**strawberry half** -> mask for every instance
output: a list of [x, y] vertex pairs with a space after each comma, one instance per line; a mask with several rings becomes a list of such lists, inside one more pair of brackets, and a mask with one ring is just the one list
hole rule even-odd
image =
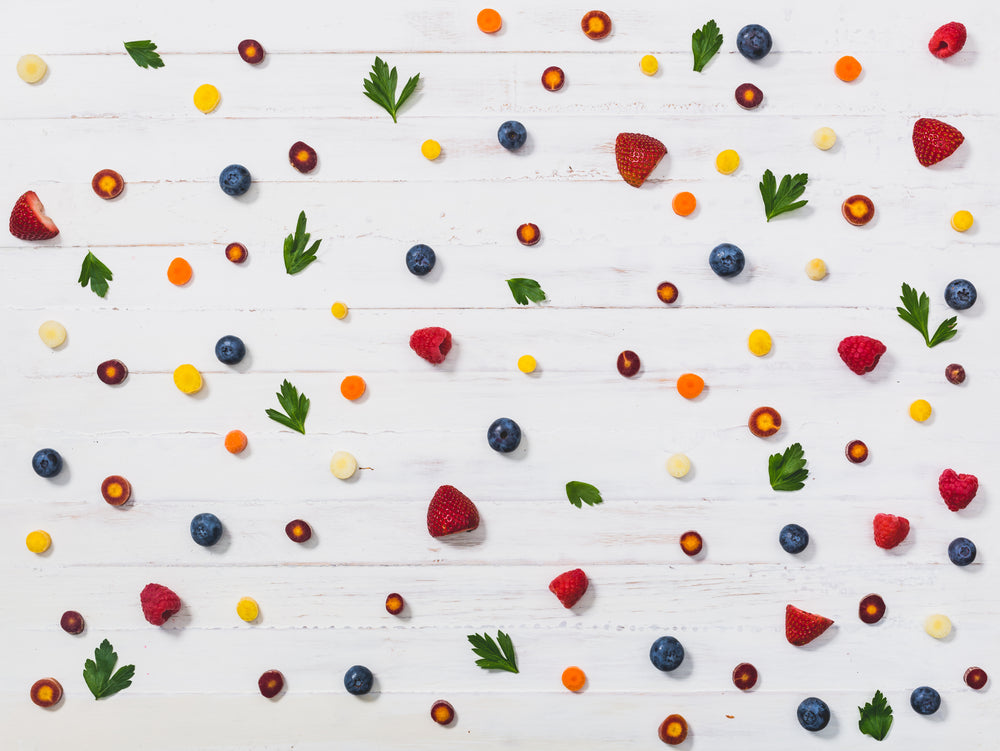
[[939, 162], [953, 154], [964, 141], [964, 135], [956, 128], [941, 121], [930, 118], [921, 118], [914, 124], [912, 136], [913, 147], [917, 158], [922, 166], [930, 166]]
[[59, 231], [52, 219], [45, 215], [43, 206], [35, 191], [28, 191], [21, 196], [15, 204], [11, 213], [9, 227], [11, 234], [20, 239], [30, 241], [38, 241], [51, 239], [58, 235]]
[[475, 530], [478, 526], [480, 520], [478, 510], [472, 501], [463, 493], [451, 485], [442, 485], [436, 491], [429, 505], [427, 512], [427, 529], [431, 536], [436, 538], [457, 533]]
[[571, 608], [580, 600], [587, 590], [589, 581], [585, 573], [580, 569], [575, 569], [561, 574], [551, 581], [549, 585], [549, 590], [556, 595], [565, 608]]
[[629, 184], [635, 187], [640, 187], [667, 152], [665, 145], [658, 140], [650, 136], [636, 133], [619, 133], [616, 140], [615, 149], [617, 168], [624, 180]]
[[796, 646], [802, 646], [811, 642], [825, 632], [833, 623], [831, 619], [801, 610], [789, 604], [786, 608], [785, 626], [786, 638], [789, 643]]

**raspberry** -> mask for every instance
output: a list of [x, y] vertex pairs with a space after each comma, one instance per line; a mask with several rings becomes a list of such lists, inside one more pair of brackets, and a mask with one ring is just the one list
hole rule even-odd
[[877, 546], [884, 549], [890, 549], [895, 547], [907, 537], [910, 526], [909, 522], [906, 518], [893, 515], [880, 513], [875, 515], [873, 522], [874, 539]]
[[948, 508], [952, 511], [958, 511], [965, 508], [976, 496], [978, 489], [978, 480], [976, 476], [969, 474], [957, 474], [953, 469], [947, 469], [939, 476], [939, 491]]
[[161, 626], [180, 609], [181, 601], [177, 594], [163, 585], [155, 583], [145, 585], [140, 595], [141, 604], [144, 616], [148, 622], [154, 625]]
[[440, 364], [444, 361], [452, 346], [451, 334], [446, 329], [439, 327], [429, 327], [414, 331], [410, 338], [409, 345], [419, 356], [434, 364]]
[[885, 345], [878, 340], [865, 336], [848, 336], [841, 341], [838, 347], [838, 353], [847, 366], [856, 374], [863, 375], [874, 370], [880, 358], [886, 351]]
[[929, 51], [935, 56], [944, 60], [962, 50], [967, 40], [967, 29], [962, 23], [952, 21], [937, 29], [928, 43]]

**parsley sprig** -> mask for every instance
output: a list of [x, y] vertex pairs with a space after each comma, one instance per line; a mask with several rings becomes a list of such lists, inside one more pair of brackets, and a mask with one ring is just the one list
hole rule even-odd
[[703, 27], [692, 34], [692, 50], [694, 57], [694, 71], [701, 72], [705, 65], [720, 49], [723, 43], [723, 38], [714, 19], [705, 23]]
[[363, 80], [364, 92], [367, 97], [387, 111], [392, 117], [393, 121], [397, 123], [397, 113], [399, 109], [415, 90], [419, 80], [419, 73], [409, 78], [397, 100], [395, 96], [398, 80], [397, 70], [394, 66], [390, 71], [388, 64], [376, 55], [369, 77]]
[[570, 503], [578, 508], [582, 508], [583, 503], [592, 506], [603, 502], [600, 492], [595, 486], [579, 481], [571, 481], [566, 484], [566, 493]]
[[884, 740], [893, 722], [892, 709], [888, 704], [886, 697], [877, 689], [873, 699], [862, 707], [858, 708], [860, 713], [859, 728], [862, 734], [869, 735], [878, 741]]
[[484, 669], [493, 670], [502, 670], [514, 673], [519, 673], [516, 663], [516, 657], [510, 636], [498, 630], [497, 642], [490, 635], [485, 633], [483, 635], [475, 634], [466, 636], [468, 640], [472, 645], [472, 651], [482, 659], [476, 660], [476, 665]]
[[100, 297], [105, 297], [109, 288], [108, 282], [113, 279], [113, 274], [110, 269], [99, 260], [92, 252], [88, 251], [83, 261], [78, 282], [84, 289], [89, 284], [92, 291]]
[[125, 49], [130, 56], [137, 65], [142, 68], [151, 68], [155, 69], [164, 67], [165, 65], [160, 56], [156, 51], [157, 45], [149, 40], [137, 40], [139, 41], [124, 42]]
[[300, 211], [294, 235], [290, 234], [285, 238], [283, 255], [286, 271], [290, 276], [303, 270], [316, 260], [316, 254], [322, 240], [316, 240], [311, 246], [307, 248], [311, 235], [305, 232], [306, 218], [304, 211]]
[[95, 651], [95, 660], [87, 659], [83, 671], [83, 676], [88, 687], [96, 699], [112, 695], [130, 686], [135, 672], [135, 665], [127, 665], [113, 673], [118, 657], [109, 641], [105, 639]]
[[768, 223], [775, 216], [801, 208], [807, 204], [808, 200], [796, 201], [804, 192], [808, 179], [808, 174], [785, 175], [778, 186], [774, 174], [768, 169], [764, 174], [759, 186]]
[[808, 471], [805, 467], [806, 461], [804, 457], [804, 452], [800, 443], [794, 443], [786, 449], [784, 453], [774, 454], [769, 457], [768, 468], [770, 484], [775, 491], [792, 491], [801, 489], [804, 485], [804, 481], [808, 476]]
[[280, 406], [284, 409], [287, 415], [270, 408], [266, 410], [266, 415], [271, 419], [295, 431], [305, 434], [305, 420], [309, 410], [310, 400], [303, 394], [299, 394], [296, 388], [286, 378], [276, 394]]
[[521, 305], [528, 305], [529, 301], [541, 302], [547, 299], [545, 293], [542, 289], [537, 281], [529, 278], [514, 278], [506, 280], [516, 302]]
[[922, 292], [918, 295], [917, 291], [904, 282], [902, 288], [901, 300], [904, 307], [897, 307], [896, 309], [900, 318], [916, 328], [922, 335], [928, 348], [933, 347], [956, 336], [957, 317], [948, 318], [940, 324], [932, 337], [929, 334], [928, 324], [930, 303], [927, 294]]

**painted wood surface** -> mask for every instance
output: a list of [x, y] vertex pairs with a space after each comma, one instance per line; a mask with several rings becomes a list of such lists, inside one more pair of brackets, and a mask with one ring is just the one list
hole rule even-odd
[[[8, 655], [0, 690], [0, 749], [254, 750], [662, 747], [655, 730], [668, 713], [686, 716], [691, 749], [860, 748], [856, 709], [880, 688], [896, 710], [886, 748], [993, 748], [992, 686], [977, 694], [961, 683], [967, 666], [999, 671], [995, 490], [996, 351], [997, 197], [996, 7], [981, 2], [796, 5], [788, 2], [612, 5], [613, 35], [594, 43], [578, 31], [584, 7], [562, 2], [505, 4], [501, 34], [481, 35], [471, 3], [328, 4], [51, 2], [5, 6], [0, 31], [0, 164], [5, 205], [36, 189], [62, 233], [43, 244], [0, 239], [3, 332], [0, 511], [0, 629]], [[959, 318], [959, 336], [931, 351], [894, 313], [902, 280], [931, 294], [933, 323], [949, 315], [941, 294], [951, 278], [973, 279], [981, 299]], [[443, 483], [461, 487], [480, 507], [482, 527], [458, 540], [433, 540], [423, 526], [428, 500]], [[360, 93], [374, 55], [423, 81], [396, 124]], [[658, 136], [670, 152], [639, 191], [624, 184], [615, 170], [614, 139], [622, 130]], [[95, 703], [79, 671], [103, 637], [138, 668], [133, 687]], [[948, 161], [927, 170], [913, 158], [909, 132], [918, 116], [938, 117], [962, 129], [967, 143]], [[806, 209], [765, 224], [756, 185], [764, 171], [810, 173]], [[500, 629], [512, 634], [522, 673], [497, 675], [477, 669], [465, 635]], [[294, 278], [283, 273], [280, 244], [302, 209], [322, 246], [318, 262]], [[778, 494], [767, 485], [767, 456], [800, 440], [811, 474], [802, 492]], [[305, 437], [284, 429], [263, 415], [285, 377], [312, 398]], [[889, 347], [876, 372], [860, 379], [842, 365], [835, 345], [848, 334], [874, 335]], [[832, 630], [804, 649], [785, 642], [782, 615], [788, 602], [835, 619]], [[144, 622], [137, 593], [150, 580], [175, 588], [185, 606], [163, 629]], [[936, 479], [946, 466], [980, 477], [978, 498], [958, 515], [943, 507]], [[456, 344], [444, 365], [430, 366], [407, 348], [411, 331], [436, 324], [450, 329]], [[701, 75], [690, 71], [690, 33], [714, 16], [727, 42]], [[926, 53], [929, 34], [952, 17], [970, 27], [967, 49], [947, 62]], [[592, 581], [584, 600], [566, 611], [546, 589], [553, 576], [579, 565]], [[880, 511], [908, 516], [912, 534], [893, 552], [874, 547], [870, 519]], [[736, 30], [753, 21], [771, 29], [776, 47], [757, 65], [735, 52]], [[708, 269], [708, 251], [730, 241], [747, 252], [747, 271], [727, 283]], [[105, 300], [74, 283], [88, 248], [115, 271]], [[525, 441], [510, 457], [491, 451], [483, 433], [499, 415], [519, 421]], [[811, 694], [831, 704], [832, 725], [815, 736], [797, 726], [794, 707]], [[688, 655], [678, 672], [659, 673], [646, 655], [660, 635], [680, 638]], [[218, 513], [227, 529], [217, 548], [198, 548], [186, 529], [200, 511]], [[215, 187], [220, 169], [233, 161], [248, 165], [256, 183], [237, 201]], [[120, 48], [123, 39], [156, 40], [167, 67], [141, 71]], [[840, 202], [858, 192], [874, 199], [877, 219], [861, 230], [842, 221]], [[763, 441], [745, 429], [750, 411], [766, 403], [782, 412], [783, 430]], [[129, 183], [120, 199], [103, 203], [88, 188], [93, 173], [110, 166]], [[31, 706], [27, 687], [51, 674], [67, 691], [55, 712]], [[36, 477], [28, 465], [40, 446], [57, 447], [68, 466], [54, 482]], [[525, 309], [512, 302], [505, 278], [535, 277], [550, 299]], [[342, 690], [343, 671], [361, 662], [376, 673], [376, 692], [361, 700]], [[407, 273], [402, 256], [417, 241], [435, 248], [439, 265], [423, 280]], [[110, 473], [130, 478], [135, 500], [119, 510], [101, 501], [99, 483]], [[239, 367], [220, 365], [212, 348], [223, 333], [242, 336], [250, 353]], [[12, 74], [18, 56], [37, 52], [51, 68], [44, 82], [29, 87]], [[937, 687], [945, 704], [931, 719], [910, 711], [908, 693], [919, 684]], [[319, 151], [319, 169], [302, 177], [287, 164], [287, 147], [301, 138]], [[172, 369], [188, 361], [204, 372], [206, 388], [192, 399], [173, 388]], [[778, 529], [791, 521], [810, 530], [808, 551], [792, 558], [777, 546]], [[606, 502], [577, 511], [563, 493], [569, 479], [597, 484]], [[511, 117], [525, 123], [530, 139], [518, 154], [499, 148], [495, 129]], [[947, 561], [947, 542], [960, 535], [977, 541], [978, 561], [963, 570]], [[887, 599], [887, 617], [875, 627], [857, 620], [857, 601], [871, 591]], [[131, 374], [120, 388], [99, 383], [93, 369], [110, 356], [124, 360]], [[327, 469], [333, 451], [349, 450], [365, 469], [344, 483]], [[208, 81], [223, 92], [220, 108], [205, 116], [190, 104], [195, 87]], [[34, 333], [46, 318], [66, 324], [69, 342], [49, 352]], [[258, 695], [256, 677], [278, 667], [289, 685], [276, 702]], [[746, 695], [732, 687], [730, 672], [743, 660], [756, 664], [762, 680]], [[923, 618], [938, 611], [953, 618], [954, 634], [940, 643], [923, 633]], [[765, 90], [764, 106], [744, 113], [731, 94], [745, 80]], [[851, 86], [831, 74], [839, 55], [856, 55], [866, 72]], [[682, 372], [703, 374], [707, 392], [689, 403], [674, 388]], [[269, 58], [255, 69], [234, 52], [243, 37], [259, 38]], [[194, 281], [175, 289], [164, 272], [176, 255], [192, 261]], [[700, 206], [691, 218], [675, 217], [669, 203], [678, 190], [694, 191]], [[356, 404], [339, 396], [340, 379], [363, 374], [370, 391]], [[282, 532], [293, 517], [311, 522], [315, 541], [297, 547]], [[457, 707], [457, 723], [441, 729], [427, 715], [438, 697]], [[621, 349], [639, 352], [643, 370], [627, 381], [614, 368]], [[587, 671], [587, 690], [571, 695], [558, 681], [569, 664]], [[42, 557], [24, 549], [26, 532], [44, 527], [55, 543]], [[775, 338], [771, 355], [755, 359], [745, 342], [756, 327]], [[676, 542], [690, 528], [705, 536], [706, 552], [689, 560]], [[549, 64], [566, 70], [566, 89], [549, 94], [537, 80]], [[61, 612], [82, 611], [88, 630], [74, 638], [58, 629]], [[842, 448], [857, 437], [872, 449], [866, 465], [848, 465]], [[229, 456], [221, 439], [233, 427], [250, 436], [246, 454]], [[682, 481], [666, 474], [665, 460], [683, 451], [695, 467]], [[734, 176], [719, 175], [713, 158], [730, 147], [743, 159]], [[524, 249], [513, 233], [526, 220], [540, 225], [543, 242]], [[840, 136], [829, 153], [811, 146], [811, 132], [827, 124]], [[258, 600], [262, 617], [246, 625], [234, 613], [240, 596]], [[250, 262], [235, 268], [222, 254], [232, 240], [250, 248]], [[975, 213], [974, 229], [958, 235], [947, 220], [962, 207]], [[913, 399], [928, 398], [935, 415], [918, 425], [906, 413]], [[665, 279], [680, 287], [678, 304], [664, 307], [654, 290]], [[812, 283], [803, 268], [815, 256], [827, 260], [830, 277]], [[970, 378], [957, 388], [942, 377], [947, 363], [962, 362]], [[444, 156], [432, 164], [418, 152], [424, 138], [440, 140]], [[403, 618], [384, 612], [389, 591], [407, 598]], [[638, 59], [655, 53], [661, 72], [643, 77]], [[530, 377], [514, 365], [527, 352], [540, 362]], [[335, 299], [351, 307], [344, 322], [329, 315]]]

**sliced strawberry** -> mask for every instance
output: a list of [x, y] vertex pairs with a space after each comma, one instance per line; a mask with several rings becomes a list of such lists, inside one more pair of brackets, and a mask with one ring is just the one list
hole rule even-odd
[[575, 569], [561, 574], [551, 581], [549, 585], [549, 590], [556, 595], [565, 608], [571, 608], [580, 600], [587, 590], [589, 581], [585, 573], [580, 569]]
[[640, 187], [667, 152], [665, 145], [658, 140], [648, 135], [633, 133], [619, 133], [616, 139], [615, 150], [617, 167], [624, 180], [629, 184], [635, 187]]
[[477, 528], [480, 520], [478, 510], [472, 501], [463, 493], [451, 485], [442, 485], [436, 491], [429, 505], [427, 512], [427, 528], [430, 535], [434, 537], [440, 537], [466, 531], [471, 531]]
[[802, 646], [811, 642], [827, 630], [834, 623], [831, 619], [801, 610], [789, 604], [786, 608], [786, 618], [785, 629], [787, 642], [796, 646]]
[[52, 219], [45, 215], [43, 206], [35, 191], [28, 191], [21, 196], [15, 204], [11, 213], [9, 227], [11, 234], [17, 238], [29, 241], [48, 240], [58, 235], [59, 231]]
[[920, 118], [913, 126], [912, 141], [915, 153], [920, 164], [924, 166], [930, 166], [939, 162], [953, 154], [964, 141], [964, 135], [955, 127], [938, 120], [930, 118]]

